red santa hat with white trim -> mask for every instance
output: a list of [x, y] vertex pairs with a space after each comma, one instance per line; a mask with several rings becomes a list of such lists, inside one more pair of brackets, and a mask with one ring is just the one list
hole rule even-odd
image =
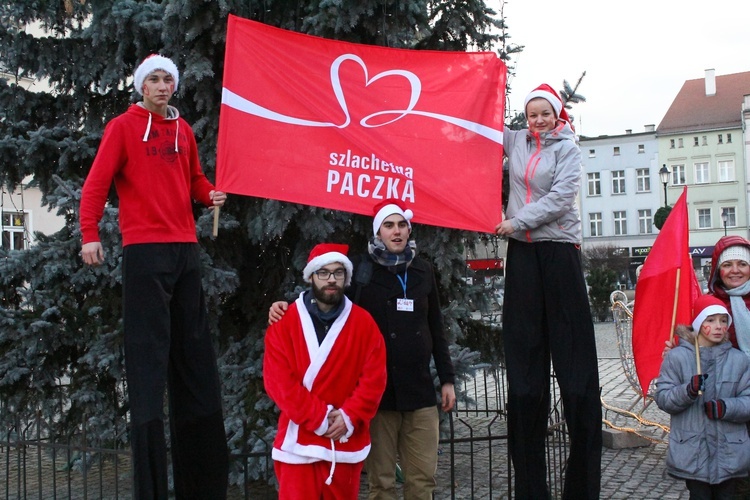
[[558, 93], [548, 84], [542, 84], [527, 95], [524, 102], [524, 113], [528, 104], [532, 99], [539, 98], [547, 100], [552, 106], [557, 118], [558, 119], [567, 122], [573, 129], [573, 126], [569, 116]]
[[406, 221], [411, 230], [411, 225], [410, 221], [413, 217], [413, 210], [407, 209], [402, 201], [394, 198], [390, 199], [386, 199], [379, 203], [374, 207], [373, 230], [373, 235], [377, 236], [379, 230], [384, 220], [391, 215], [397, 214], [402, 216]]
[[707, 295], [702, 295], [696, 299], [693, 305], [693, 310], [694, 318], [692, 324], [693, 329], [695, 332], [699, 332], [702, 324], [709, 316], [717, 314], [726, 314], [728, 317], [728, 322], [727, 327], [731, 326], [732, 322], [732, 318], [723, 302], [715, 296], [706, 294]]
[[172, 60], [159, 54], [151, 54], [143, 60], [134, 73], [134, 86], [136, 91], [142, 95], [143, 83], [148, 76], [155, 71], [160, 70], [164, 71], [172, 76], [174, 80], [174, 90], [176, 93], [179, 82], [179, 72], [177, 67]]
[[350, 286], [353, 273], [353, 265], [346, 255], [349, 248], [347, 244], [322, 243], [315, 246], [311, 251], [308, 258], [308, 262], [303, 271], [303, 277], [305, 281], [310, 281], [312, 274], [324, 266], [334, 263], [340, 263], [346, 268], [346, 277], [344, 286]]

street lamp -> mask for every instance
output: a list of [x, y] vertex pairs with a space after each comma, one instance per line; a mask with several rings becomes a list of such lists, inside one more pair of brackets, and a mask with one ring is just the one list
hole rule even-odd
[[727, 236], [727, 224], [728, 216], [727, 209], [723, 207], [721, 214], [721, 218], [723, 222], [724, 232], [724, 236]]
[[665, 202], [665, 207], [669, 206], [668, 205], [667, 198], [667, 185], [669, 180], [670, 172], [669, 168], [664, 163], [662, 167], [659, 171], [659, 176], [661, 181], [663, 185]]

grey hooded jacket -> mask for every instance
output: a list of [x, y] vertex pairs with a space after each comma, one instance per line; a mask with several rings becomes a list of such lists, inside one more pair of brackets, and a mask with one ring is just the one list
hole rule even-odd
[[505, 129], [504, 134], [504, 151], [509, 160], [509, 178], [510, 186], [506, 218], [510, 219], [515, 231], [510, 237], [526, 242], [545, 241], [567, 242], [580, 244], [582, 240], [581, 222], [577, 204], [577, 197], [581, 180], [581, 153], [570, 125], [566, 122], [558, 121], [556, 129], [536, 135], [525, 129], [516, 131]]
[[[660, 408], [671, 415], [671, 427], [667, 460], [667, 470], [670, 475], [680, 478], [697, 480], [712, 484], [718, 484], [732, 478], [747, 476], [750, 465], [750, 445], [746, 423], [750, 418], [750, 358], [735, 348], [727, 341], [716, 346], [700, 348], [701, 371], [707, 374], [705, 391], [694, 400], [688, 395], [687, 384], [697, 372], [694, 342], [696, 333], [690, 328], [679, 326], [677, 332], [681, 338], [687, 340], [670, 350], [663, 361], [656, 387], [655, 401]], [[704, 402], [720, 398], [726, 403], [726, 413], [722, 420], [709, 420], [704, 411]]]

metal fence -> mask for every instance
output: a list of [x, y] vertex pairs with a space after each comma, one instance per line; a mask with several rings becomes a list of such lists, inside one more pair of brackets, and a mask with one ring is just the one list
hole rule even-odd
[[[52, 435], [43, 417], [39, 416], [31, 422], [3, 422], [0, 428], [0, 496], [7, 499], [37, 498], [42, 499], [126, 499], [132, 497], [132, 477], [129, 448], [93, 441], [82, 424], [68, 437]], [[462, 403], [442, 421], [443, 435], [439, 447], [436, 499], [512, 498], [512, 469], [507, 447], [506, 404], [507, 389], [504, 370], [500, 369], [480, 371], [462, 386], [471, 401]], [[232, 455], [231, 462], [238, 484], [231, 485], [229, 495], [233, 499], [277, 498], [275, 490], [269, 483], [272, 477], [271, 442], [263, 450]], [[548, 481], [552, 498], [561, 498], [565, 461], [568, 454], [568, 438], [563, 418], [558, 388], [552, 379], [553, 394], [547, 441]], [[264, 481], [251, 481], [248, 470], [260, 463], [266, 472]], [[362, 499], [366, 488], [366, 480], [363, 475]], [[115, 429], [113, 436], [125, 431]]]

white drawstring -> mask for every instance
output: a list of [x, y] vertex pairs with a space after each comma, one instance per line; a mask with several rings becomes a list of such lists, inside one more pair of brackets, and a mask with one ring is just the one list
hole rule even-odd
[[175, 152], [179, 152], [178, 147], [179, 126], [179, 120], [176, 120], [177, 125], [176, 129], [175, 140]]
[[[143, 142], [147, 142], [152, 122], [152, 113], [148, 112], [148, 121], [145, 133], [143, 137]], [[175, 152], [179, 152], [178, 146], [179, 126], [179, 120], [175, 120], [176, 122], [176, 128], [175, 141], [174, 148]]]
[[145, 133], [143, 137], [143, 142], [147, 142], [150, 131], [150, 129], [152, 121], [152, 116], [150, 112], [148, 114], [148, 122]]
[[335, 444], [333, 439], [330, 439], [331, 443], [332, 455], [332, 459], [330, 471], [329, 476], [326, 480], [325, 483], [327, 485], [331, 485], [333, 478], [334, 473], [336, 466], [336, 459]]

